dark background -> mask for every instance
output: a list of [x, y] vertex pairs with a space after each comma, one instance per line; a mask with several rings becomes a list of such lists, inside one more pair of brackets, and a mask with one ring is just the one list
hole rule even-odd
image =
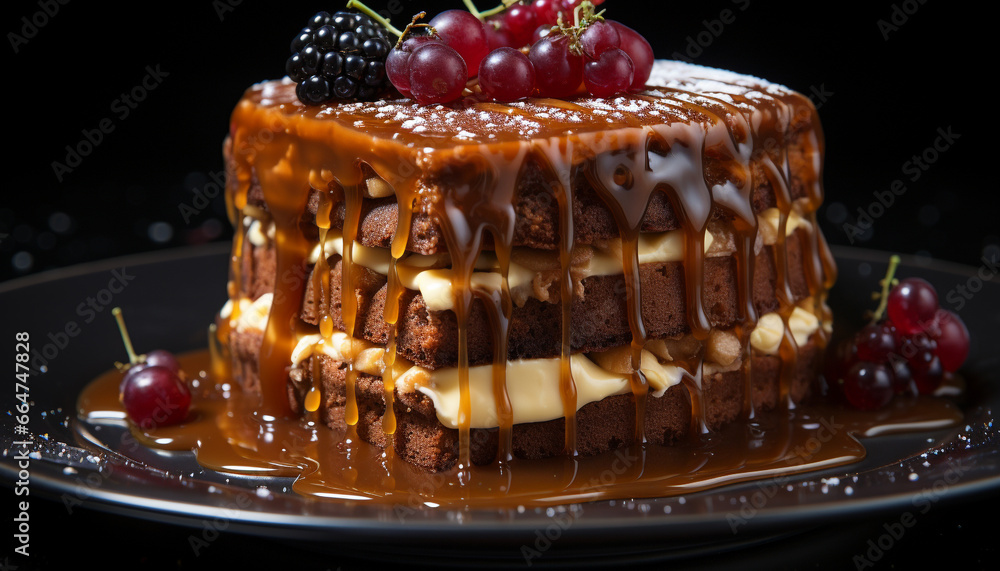
[[[336, 10], [341, 3], [221, 1], [159, 3], [69, 2], [14, 51], [10, 34], [24, 34], [24, 21], [42, 10], [38, 1], [4, 3], [5, 48], [4, 181], [0, 206], [0, 280], [124, 254], [231, 239], [221, 197], [186, 221], [181, 211], [222, 169], [221, 145], [233, 106], [250, 83], [281, 76], [291, 37], [317, 9]], [[609, 0], [607, 15], [643, 32], [661, 59], [681, 53], [699, 63], [764, 77], [815, 97], [824, 126], [828, 150], [825, 174], [827, 201], [819, 216], [828, 241], [980, 266], [980, 257], [1000, 255], [996, 160], [982, 139], [995, 120], [985, 76], [996, 72], [993, 15], [952, 1], [832, 3], [742, 1], [652, 2]], [[112, 554], [111, 568], [137, 563], [147, 567], [231, 566], [237, 563], [280, 566], [292, 556], [306, 568], [369, 567], [363, 562], [295, 550], [285, 545], [225, 534], [208, 562], [172, 553], [186, 540], [189, 530], [86, 511], [77, 512], [64, 529], [62, 505], [37, 504], [39, 557], [32, 564], [17, 556], [9, 561], [23, 568], [65, 566], [90, 558], [95, 534]], [[1000, 504], [995, 494], [950, 505], [875, 567], [915, 566], [944, 559], [980, 569], [996, 558], [994, 516]], [[728, 567], [783, 560], [789, 568], [836, 568], [856, 542], [843, 539], [850, 530], [842, 526], [820, 529], [783, 543], [705, 562]], [[854, 243], [843, 228], [899, 178], [908, 188]], [[115, 127], [60, 182], [53, 171], [53, 161], [66, 162], [66, 145], [75, 146], [105, 118]], [[961, 136], [913, 181], [906, 163], [933, 145], [940, 128]], [[167, 75], [124, 119], [115, 101], [141, 83], [149, 66]], [[403, 11], [392, 19], [399, 26], [415, 11], [462, 7], [460, 1], [424, 2], [401, 0]], [[882, 518], [858, 524], [857, 537], [877, 535]], [[894, 13], [899, 29], [880, 30], [879, 19], [891, 23]], [[370, 0], [376, 10], [389, 3]]]
[[[39, 0], [6, 4], [7, 114], [5, 118], [7, 179], [0, 214], [0, 279], [117, 255], [230, 239], [221, 197], [186, 220], [179, 206], [194, 204], [195, 193], [222, 171], [221, 144], [232, 108], [250, 83], [282, 76], [290, 38], [317, 9], [337, 10], [338, 4], [225, 0], [155, 4], [69, 2], [54, 16], [42, 19]], [[990, 40], [990, 15], [950, 2], [799, 3], [728, 0], [670, 3], [609, 0], [607, 15], [636, 28], [650, 40], [659, 58], [682, 54], [700, 64], [761, 76], [813, 96], [824, 124], [828, 150], [825, 174], [827, 201], [820, 215], [828, 241], [978, 265], [983, 252], [995, 257], [1000, 249], [994, 164], [977, 140], [991, 119], [983, 69], [995, 69], [995, 47], [983, 50]], [[859, 208], [868, 209], [899, 178], [907, 190], [879, 215], [863, 236], [849, 236], [843, 224], [856, 222]], [[59, 182], [52, 162], [67, 162], [67, 145], [75, 147], [106, 118], [114, 128]], [[941, 128], [960, 136], [932, 162], [916, 181], [906, 163], [933, 145]], [[148, 65], [167, 74], [132, 110], [115, 101], [142, 83]], [[402, 8], [392, 21], [400, 26], [415, 11], [461, 7], [461, 2], [395, 0]], [[28, 39], [23, 19], [49, 20]], [[12, 32], [26, 38], [14, 54]], [[376, 10], [390, 5], [388, 1], [371, 0]]]

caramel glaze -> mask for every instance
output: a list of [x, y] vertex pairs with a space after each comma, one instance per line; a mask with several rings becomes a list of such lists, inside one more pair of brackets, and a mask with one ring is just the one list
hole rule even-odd
[[[417, 210], [438, 220], [454, 274], [460, 396], [458, 493], [452, 479], [432, 490], [435, 503], [493, 501], [499, 496], [523, 503], [671, 493], [760, 476], [774, 470], [812, 469], [862, 458], [864, 450], [845, 432], [816, 459], [791, 467], [788, 452], [809, 435], [808, 424], [817, 412], [793, 411], [789, 388], [798, 350], [786, 322], [794, 307], [784, 240], [794, 196], [810, 226], [804, 255], [814, 313], [829, 322], [826, 294], [837, 272], [814, 216], [822, 198], [821, 176], [823, 143], [815, 108], [804, 96], [765, 82], [671, 62], [656, 63], [670, 78], [642, 93], [607, 100], [580, 98], [570, 101], [537, 99], [505, 105], [466, 99], [452, 106], [420, 107], [404, 100], [306, 107], [297, 102], [290, 82], [268, 82], [251, 87], [234, 111], [225, 150], [229, 166], [226, 202], [231, 220], [242, 231], [249, 187], [256, 178], [275, 227], [277, 270], [274, 297], [259, 357], [260, 386], [234, 387], [231, 397], [202, 399], [191, 423], [142, 436], [159, 446], [196, 449], [199, 461], [209, 468], [300, 476], [294, 489], [316, 495], [391, 499], [424, 483], [429, 476], [392, 454], [395, 336], [402, 290], [394, 263], [407, 252], [411, 216]], [[737, 331], [743, 344], [747, 422], [732, 423], [725, 435], [708, 433], [702, 390], [702, 355], [684, 363], [697, 444], [661, 449], [648, 456], [643, 432], [648, 386], [638, 364], [647, 335], [642, 316], [637, 241], [643, 216], [654, 192], [665, 192], [686, 234], [684, 263], [688, 329], [698, 339], [711, 331], [704, 302], [704, 231], [716, 208], [734, 222], [740, 305]], [[344, 204], [341, 313], [346, 333], [353, 338], [357, 311], [352, 253], [370, 172], [393, 188], [400, 220], [393, 240], [384, 317], [390, 332], [383, 364], [386, 452], [359, 441], [353, 429], [358, 420], [354, 367], [348, 362], [346, 415], [347, 435], [320, 428], [314, 413], [291, 420], [286, 386], [291, 353], [302, 324], [298, 319], [311, 245], [301, 229], [310, 188], [322, 192], [316, 222], [325, 243], [332, 208]], [[587, 490], [588, 476], [607, 471], [607, 458], [576, 458], [576, 390], [570, 368], [574, 174], [582, 173], [615, 217], [622, 245], [636, 412], [631, 483]], [[512, 306], [507, 277], [515, 231], [514, 198], [520, 174], [529, 161], [540, 165], [558, 209], [562, 343], [560, 383], [565, 424], [564, 458], [518, 463], [511, 455], [512, 412], [506, 390], [507, 339]], [[753, 189], [766, 185], [773, 190], [780, 216], [776, 254], [778, 299], [786, 330], [780, 349], [782, 406], [776, 416], [791, 415], [792, 423], [753, 410], [749, 337], [758, 319], [751, 296], [757, 219], [753, 206]], [[474, 468], [470, 461], [470, 407], [467, 320], [475, 296], [483, 297], [494, 336], [493, 376], [500, 440], [495, 466]], [[475, 263], [484, 246], [495, 249], [503, 277], [500, 294], [486, 295], [469, 287]], [[943, 404], [921, 401], [921, 405], [885, 414], [955, 419], [957, 412]], [[234, 303], [240, 295], [243, 232], [234, 241], [229, 294]], [[81, 415], [92, 413], [109, 388], [111, 381], [103, 378], [81, 398]], [[329, 297], [329, 271], [321, 255], [313, 291]], [[793, 135], [807, 167], [793, 174], [787, 152]], [[306, 396], [306, 411], [316, 411], [324, 396], [318, 383]], [[260, 438], [263, 433], [286, 436], [310, 445], [291, 446]], [[320, 316], [321, 344], [333, 333], [329, 314]], [[222, 319], [218, 341], [226, 346], [229, 320]], [[851, 426], [860, 431], [878, 418], [857, 419]], [[828, 335], [822, 327], [817, 335], [822, 346]], [[680, 80], [676, 69], [695, 75]]]
[[[501, 463], [445, 473], [430, 473], [401, 459], [392, 453], [302, 417], [266, 419], [257, 413], [258, 395], [237, 385], [213, 382], [208, 350], [179, 356], [184, 371], [199, 371], [192, 409], [185, 424], [147, 429], [130, 424], [134, 437], [145, 445], [165, 450], [195, 451], [198, 462], [207, 469], [252, 475], [296, 477], [292, 490], [308, 496], [350, 501], [378, 501], [416, 510], [424, 506], [513, 508], [605, 499], [656, 497], [685, 494], [736, 482], [838, 466], [864, 459], [865, 450], [855, 437], [940, 428], [959, 424], [962, 414], [948, 399], [929, 397], [896, 400], [887, 408], [878, 412], [859, 411], [828, 404], [804, 405], [794, 409], [778, 409], [760, 413], [753, 424], [735, 423], [695, 441], [665, 447], [647, 443], [596, 456], [560, 457], [538, 460], [511, 459]], [[125, 422], [105, 420], [126, 415], [117, 397], [121, 374], [112, 369], [88, 385], [78, 399], [78, 418], [93, 422]]]

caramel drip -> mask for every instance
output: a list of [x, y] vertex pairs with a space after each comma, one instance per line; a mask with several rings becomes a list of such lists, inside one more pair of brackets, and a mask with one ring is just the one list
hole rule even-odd
[[305, 210], [308, 194], [302, 190], [308, 187], [308, 170], [299, 168], [301, 150], [298, 142], [277, 133], [275, 139], [287, 138], [283, 144], [268, 145], [256, 150], [254, 166], [275, 227], [276, 261], [276, 274], [283, 282], [282, 295], [274, 295], [260, 352], [259, 367], [261, 406], [260, 411], [262, 415], [284, 416], [290, 413], [286, 387], [287, 368], [297, 337], [298, 316], [305, 288], [306, 261], [311, 245], [305, 238], [298, 226], [301, 213]]
[[[358, 187], [341, 183], [344, 190], [345, 217], [343, 231], [341, 310], [345, 331], [349, 338], [354, 339], [358, 306], [357, 294], [354, 287], [355, 279], [355, 269], [353, 261], [353, 250], [360, 221], [361, 196]], [[349, 426], [357, 425], [359, 414], [356, 393], [356, 385], [358, 373], [353, 366], [353, 359], [347, 363], [345, 423]]]
[[498, 298], [495, 294], [489, 297], [493, 310], [488, 312], [495, 343], [492, 367], [493, 388], [498, 424], [498, 443], [497, 460], [503, 465], [513, 459], [512, 441], [513, 425], [513, 413], [506, 385], [509, 329], [513, 308], [508, 279], [510, 264], [510, 240], [495, 239], [496, 253], [502, 278], [502, 285]]
[[[803, 161], [807, 169], [801, 178], [812, 183], [805, 186], [809, 213], [807, 219], [810, 224], [807, 240], [808, 250], [802, 255], [806, 264], [806, 276], [814, 304], [813, 310], [822, 322], [832, 322], [832, 313], [826, 303], [827, 292], [834, 284], [837, 274], [835, 262], [825, 238], [820, 230], [816, 215], [824, 196], [822, 177], [824, 147], [823, 134], [816, 109], [810, 102], [808, 108], [798, 107], [795, 114], [808, 113], [813, 128], [807, 132], [807, 145], [803, 153], [812, 158], [811, 162]], [[820, 333], [821, 346], [825, 347], [829, 340], [829, 334], [821, 326]]]
[[399, 280], [396, 264], [405, 254], [408, 241], [414, 200], [411, 193], [396, 191], [399, 217], [397, 228], [391, 243], [389, 272], [387, 277], [386, 296], [383, 318], [388, 325], [386, 349], [383, 354], [382, 370], [384, 409], [382, 424], [383, 432], [386, 438], [386, 451], [391, 454], [394, 449], [392, 445], [396, 428], [396, 420], [394, 407], [395, 391], [396, 335], [400, 311], [400, 304], [404, 290]]
[[534, 154], [537, 161], [541, 163], [549, 176], [549, 183], [556, 200], [558, 209], [560, 238], [559, 247], [560, 273], [560, 327], [561, 335], [560, 358], [560, 391], [562, 399], [564, 424], [564, 454], [574, 457], [577, 453], [576, 417], [578, 396], [575, 382], [573, 378], [570, 358], [572, 351], [572, 306], [573, 282], [571, 272], [571, 258], [574, 239], [572, 171], [573, 148], [570, 142], [549, 141], [545, 144], [538, 145]]
[[[788, 325], [788, 319], [795, 307], [795, 297], [792, 292], [789, 276], [787, 224], [789, 214], [793, 209], [790, 184], [790, 168], [786, 145], [786, 130], [790, 125], [791, 116], [786, 105], [776, 99], [776, 105], [771, 111], [776, 114], [775, 128], [766, 134], [764, 149], [762, 160], [768, 180], [772, 188], [780, 215], [774, 252], [777, 282], [776, 295], [780, 303], [779, 312], [784, 325], [784, 333], [779, 348], [781, 359], [781, 365], [779, 389], [780, 393], [780, 402], [790, 407], [794, 407], [791, 397], [790, 388], [797, 365], [798, 353], [797, 345]], [[777, 163], [770, 149], [778, 149]]]
[[[455, 300], [454, 304], [457, 324], [457, 351], [460, 398], [458, 420], [459, 446], [459, 470], [467, 470], [471, 465], [470, 433], [471, 429], [471, 395], [469, 382], [468, 335], [468, 317], [472, 306], [471, 276], [481, 245], [481, 234], [468, 236], [473, 246], [466, 249], [462, 248], [453, 232], [446, 231], [446, 238], [454, 272], [453, 284]], [[475, 256], [457, 255], [459, 253], [470, 253], [474, 250]]]
[[318, 355], [322, 354], [324, 344], [330, 342], [333, 332], [333, 319], [330, 313], [330, 268], [325, 253], [330, 224], [330, 215], [333, 204], [329, 192], [321, 192], [316, 217], [316, 223], [319, 230], [319, 238], [320, 254], [311, 277], [313, 290], [313, 303], [319, 313], [319, 329], [322, 337], [313, 347], [311, 386], [304, 399], [303, 406], [313, 420], [319, 421], [318, 410], [322, 403], [322, 362]]
[[399, 307], [403, 291], [398, 275], [396, 265], [397, 259], [394, 257], [390, 259], [389, 272], [387, 278], [387, 291], [383, 317], [388, 326], [387, 331], [388, 337], [382, 363], [383, 396], [385, 405], [382, 422], [382, 427], [387, 443], [386, 450], [392, 449], [391, 442], [396, 429], [396, 421], [394, 409], [394, 393], [395, 389], [394, 368], [396, 360], [396, 328], [399, 316]]

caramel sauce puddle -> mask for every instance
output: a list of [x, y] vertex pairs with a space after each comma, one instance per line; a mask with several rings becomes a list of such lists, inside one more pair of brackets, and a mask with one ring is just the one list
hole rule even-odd
[[[486, 466], [455, 467], [449, 472], [430, 473], [361, 440], [304, 419], [259, 414], [259, 399], [227, 379], [211, 379], [212, 363], [207, 350], [179, 356], [184, 371], [201, 371], [188, 419], [184, 424], [144, 429], [129, 422], [134, 438], [150, 448], [193, 452], [199, 464], [208, 470], [245, 475], [295, 477], [292, 490], [305, 496], [343, 501], [371, 501], [389, 504], [506, 508], [544, 506], [585, 501], [661, 497], [691, 493], [733, 483], [847, 465], [864, 459], [865, 449], [856, 437], [930, 430], [955, 426], [962, 422], [962, 413], [949, 399], [932, 397], [896, 398], [887, 408], [877, 411], [857, 411], [824, 402], [757, 413], [753, 419], [739, 419], [712, 434], [693, 434], [690, 441], [666, 447], [648, 443], [589, 457], [560, 457], [537, 460], [503, 459]], [[117, 396], [121, 373], [111, 370], [91, 382], [79, 396], [77, 409], [80, 420], [91, 424], [125, 416]]]

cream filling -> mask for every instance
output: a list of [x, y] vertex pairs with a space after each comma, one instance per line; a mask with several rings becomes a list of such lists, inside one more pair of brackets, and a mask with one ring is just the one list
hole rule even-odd
[[[410, 254], [397, 261], [396, 270], [401, 284], [408, 289], [420, 291], [428, 310], [435, 311], [454, 309], [454, 271], [450, 268], [431, 268], [447, 259], [443, 256], [431, 256]], [[637, 244], [639, 263], [673, 262], [684, 260], [684, 230], [675, 230], [670, 232], [641, 234]], [[574, 274], [581, 277], [622, 274], [622, 248], [620, 240], [611, 240], [605, 249], [596, 249], [584, 263], [572, 266]], [[499, 263], [494, 253], [483, 251], [477, 261], [475, 270], [470, 279], [471, 290], [489, 294], [499, 292], [504, 278], [499, 271]], [[355, 242], [352, 249], [352, 262], [383, 275], [388, 275], [390, 261], [389, 249], [367, 247]], [[510, 290], [530, 288], [538, 275], [535, 270], [511, 261], [507, 278]], [[322, 249], [327, 258], [335, 254], [343, 255], [344, 249], [342, 235], [331, 230]], [[316, 263], [320, 256], [321, 246], [317, 243], [309, 257], [310, 263]], [[714, 241], [712, 234], [705, 231], [704, 249], [707, 253]]]
[[[560, 385], [560, 358], [510, 361], [506, 363], [506, 387], [514, 424], [548, 421], [564, 416], [562, 393]], [[457, 367], [432, 371], [413, 366], [396, 380], [402, 386], [410, 385], [433, 401], [439, 422], [450, 428], [458, 428], [461, 393]], [[576, 411], [589, 403], [599, 401], [609, 396], [627, 393], [630, 389], [630, 377], [606, 371], [583, 354], [575, 354], [570, 357], [571, 374], [577, 391]], [[493, 428], [499, 425], [493, 387], [493, 369], [491, 364], [469, 368], [470, 424], [471, 428]], [[650, 352], [644, 351], [641, 368], [656, 396], [661, 396], [670, 387], [680, 382], [683, 370], [674, 366], [660, 364]]]
[[[777, 208], [770, 208], [765, 210], [758, 215], [758, 234], [764, 245], [772, 245], [776, 244], [778, 240], [781, 211]], [[791, 236], [794, 231], [801, 227], [806, 228], [811, 228], [811, 223], [806, 219], [796, 210], [792, 209], [787, 218], [786, 225], [786, 237]]]
[[[560, 379], [560, 358], [510, 361], [506, 363], [506, 387], [515, 424], [553, 420], [564, 416]], [[430, 398], [440, 423], [451, 428], [458, 427], [460, 395], [458, 368], [430, 370], [397, 358], [394, 376], [397, 387], [404, 392], [418, 391]], [[364, 340], [352, 339], [345, 332], [335, 331], [328, 340], [317, 334], [300, 336], [291, 356], [291, 368], [300, 368], [304, 361], [318, 352], [341, 362], [351, 362], [355, 370], [377, 376], [383, 374], [384, 348]], [[628, 393], [630, 389], [630, 375], [620, 372], [623, 368], [602, 360], [602, 354], [570, 356], [571, 372], [577, 391], [576, 409], [613, 395]], [[498, 426], [493, 386], [493, 365], [469, 367], [469, 387], [471, 406], [471, 428], [493, 428]], [[641, 353], [640, 368], [651, 388], [653, 397], [660, 397], [671, 387], [680, 383], [684, 370], [665, 361], [670, 354], [657, 349], [655, 339], [649, 347], [658, 353], [645, 349]], [[778, 313], [769, 313], [760, 317], [757, 326], [750, 335], [751, 346], [762, 354], [777, 354], [784, 332], [784, 322]], [[241, 298], [239, 317], [231, 323], [237, 331], [265, 330], [273, 295], [265, 294], [253, 302]], [[802, 307], [796, 307], [787, 321], [789, 330], [798, 345], [803, 345], [821, 327], [817, 317]], [[729, 370], [740, 364], [738, 360], [727, 364], [705, 362], [702, 369], [705, 374]], [[224, 318], [232, 313], [232, 303], [227, 303], [220, 313]], [[602, 367], [595, 359], [616, 370]]]
[[[770, 313], [760, 316], [756, 328], [750, 333], [750, 342], [752, 347], [758, 351], [770, 355], [777, 354], [784, 336], [785, 326], [781, 316], [777, 313]], [[807, 343], [810, 336], [818, 330], [820, 326], [819, 319], [814, 315], [801, 307], [795, 307], [788, 319], [788, 328], [797, 346], [801, 346]]]
[[[514, 423], [539, 422], [562, 417], [564, 413], [560, 385], [560, 358], [508, 361], [506, 365], [506, 386]], [[458, 368], [431, 370], [398, 359], [394, 376], [396, 387], [405, 392], [418, 391], [432, 399], [439, 422], [450, 428], [458, 428], [461, 396]], [[299, 368], [308, 357], [318, 353], [327, 355], [336, 360], [352, 362], [355, 370], [377, 376], [382, 374], [384, 348], [360, 340], [350, 339], [345, 333], [337, 331], [326, 341], [318, 334], [302, 336], [292, 353], [292, 368]], [[627, 393], [630, 387], [629, 376], [614, 373], [604, 369], [582, 353], [570, 356], [571, 373], [577, 390], [576, 409], [613, 395]], [[468, 368], [472, 428], [493, 428], [499, 425], [493, 386], [493, 365], [485, 365]], [[656, 398], [680, 381], [684, 370], [674, 366], [661, 364], [652, 353], [643, 350], [640, 367]]]

